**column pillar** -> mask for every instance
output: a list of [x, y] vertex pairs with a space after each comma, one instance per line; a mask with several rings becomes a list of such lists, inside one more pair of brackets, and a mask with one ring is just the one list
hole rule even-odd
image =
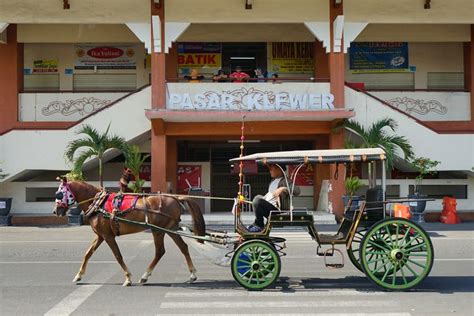
[[7, 34], [7, 44], [0, 44], [0, 128], [0, 134], [14, 127], [18, 120], [18, 93], [23, 90], [23, 44], [17, 42], [17, 26], [13, 24], [14, 25], [9, 25], [5, 31]]
[[471, 123], [470, 126], [474, 128], [474, 23], [471, 27], [471, 31], [470, 42], [464, 43], [464, 74], [465, 90], [470, 92], [470, 96], [471, 120], [470, 118]]
[[[341, 46], [342, 48], [340, 52], [335, 52], [334, 47], [334, 21], [338, 15], [343, 15], [343, 4], [335, 4], [335, 0], [329, 0], [330, 10], [330, 44], [329, 63], [330, 85], [330, 91], [334, 96], [334, 104], [335, 108], [344, 108], [345, 106], [344, 94], [345, 84], [345, 60], [343, 44]], [[331, 165], [330, 169], [331, 185], [332, 190], [329, 193], [329, 200], [332, 205], [332, 210], [337, 216], [341, 216], [343, 214], [344, 208], [341, 197], [345, 193], [344, 178], [344, 167], [341, 165], [336, 173], [336, 165]], [[334, 132], [329, 135], [329, 148], [332, 149], [343, 148], [344, 144], [344, 130], [340, 129], [337, 133]], [[336, 175], [338, 175], [337, 180]]]
[[166, 81], [169, 82], [173, 82], [178, 76], [178, 56], [177, 43], [173, 42], [168, 54], [166, 54]]
[[160, 191], [163, 192], [167, 192], [168, 188], [166, 183], [167, 181], [167, 162], [168, 148], [167, 137], [165, 133], [164, 122], [160, 119], [154, 119], [152, 125], [151, 152], [151, 186], [152, 192]]
[[323, 43], [321, 42], [317, 39], [315, 39], [314, 44], [314, 61], [314, 78], [319, 80], [328, 79], [330, 78], [329, 69], [329, 64], [328, 53], [327, 55], [326, 50], [323, 46]]

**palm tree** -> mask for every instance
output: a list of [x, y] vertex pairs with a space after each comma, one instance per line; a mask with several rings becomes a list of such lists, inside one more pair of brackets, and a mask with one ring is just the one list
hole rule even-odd
[[142, 155], [138, 146], [134, 145], [130, 146], [125, 154], [125, 163], [126, 167], [130, 169], [134, 175], [135, 181], [132, 188], [135, 193], [139, 193], [142, 191], [143, 185], [145, 181], [139, 178], [140, 167], [150, 155]]
[[[65, 154], [68, 160], [74, 164], [73, 170], [80, 171], [85, 161], [96, 156], [99, 161], [99, 176], [100, 186], [103, 187], [103, 176], [102, 167], [103, 163], [102, 159], [105, 152], [110, 149], [118, 149], [123, 152], [127, 152], [127, 144], [124, 138], [113, 135], [109, 136], [108, 134], [110, 126], [109, 124], [105, 133], [101, 134], [94, 128], [89, 125], [83, 125], [77, 133], [78, 135], [82, 134], [86, 135], [86, 137], [69, 142]], [[86, 150], [81, 151], [77, 157], [75, 157], [75, 153], [81, 148], [85, 148]]]
[[[393, 133], [396, 131], [397, 125], [396, 121], [390, 118], [385, 118], [375, 122], [367, 129], [356, 121], [350, 120], [344, 122], [342, 126], [354, 134], [360, 137], [362, 144], [358, 145], [358, 147], [365, 148], [374, 148], [378, 147], [383, 149], [385, 151], [387, 159], [387, 169], [389, 170], [393, 169], [394, 161], [397, 149], [401, 150], [406, 160], [412, 159], [414, 156], [413, 150], [411, 145], [407, 138], [403, 136], [391, 135], [387, 132], [387, 128], [391, 129]], [[368, 163], [369, 179], [369, 187], [375, 186], [376, 176], [376, 169], [372, 170], [372, 165]]]

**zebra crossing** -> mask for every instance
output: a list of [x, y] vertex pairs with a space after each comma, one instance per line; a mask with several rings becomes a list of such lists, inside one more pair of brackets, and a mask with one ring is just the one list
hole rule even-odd
[[[284, 291], [278, 288], [257, 292], [247, 291], [239, 289], [231, 290], [205, 290], [194, 289], [168, 291], [161, 300], [158, 315], [195, 315], [199, 314], [214, 315], [306, 315], [373, 315], [396, 316], [407, 316], [412, 314], [401, 309], [399, 302], [393, 300], [387, 292], [355, 289], [320, 289], [316, 290], [300, 289], [293, 291]], [[374, 313], [362, 312], [369, 307]]]

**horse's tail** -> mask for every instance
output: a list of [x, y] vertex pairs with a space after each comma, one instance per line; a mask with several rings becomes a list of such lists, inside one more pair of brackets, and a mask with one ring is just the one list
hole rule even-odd
[[192, 215], [193, 221], [194, 233], [199, 236], [204, 236], [206, 231], [205, 222], [201, 211], [199, 206], [195, 201], [190, 198], [184, 197], [183, 197], [179, 199], [185, 207], [188, 212]]

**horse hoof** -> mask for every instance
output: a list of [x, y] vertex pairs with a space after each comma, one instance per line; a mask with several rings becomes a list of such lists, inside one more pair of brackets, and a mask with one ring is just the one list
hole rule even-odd
[[141, 278], [139, 281], [140, 284], [143, 284], [147, 282], [149, 280], [145, 278]]
[[79, 281], [81, 281], [81, 277], [79, 276], [75, 276], [75, 277], [72, 282], [75, 283]]
[[125, 287], [133, 285], [131, 284], [133, 283], [129, 280], [127, 280], [121, 285]]

